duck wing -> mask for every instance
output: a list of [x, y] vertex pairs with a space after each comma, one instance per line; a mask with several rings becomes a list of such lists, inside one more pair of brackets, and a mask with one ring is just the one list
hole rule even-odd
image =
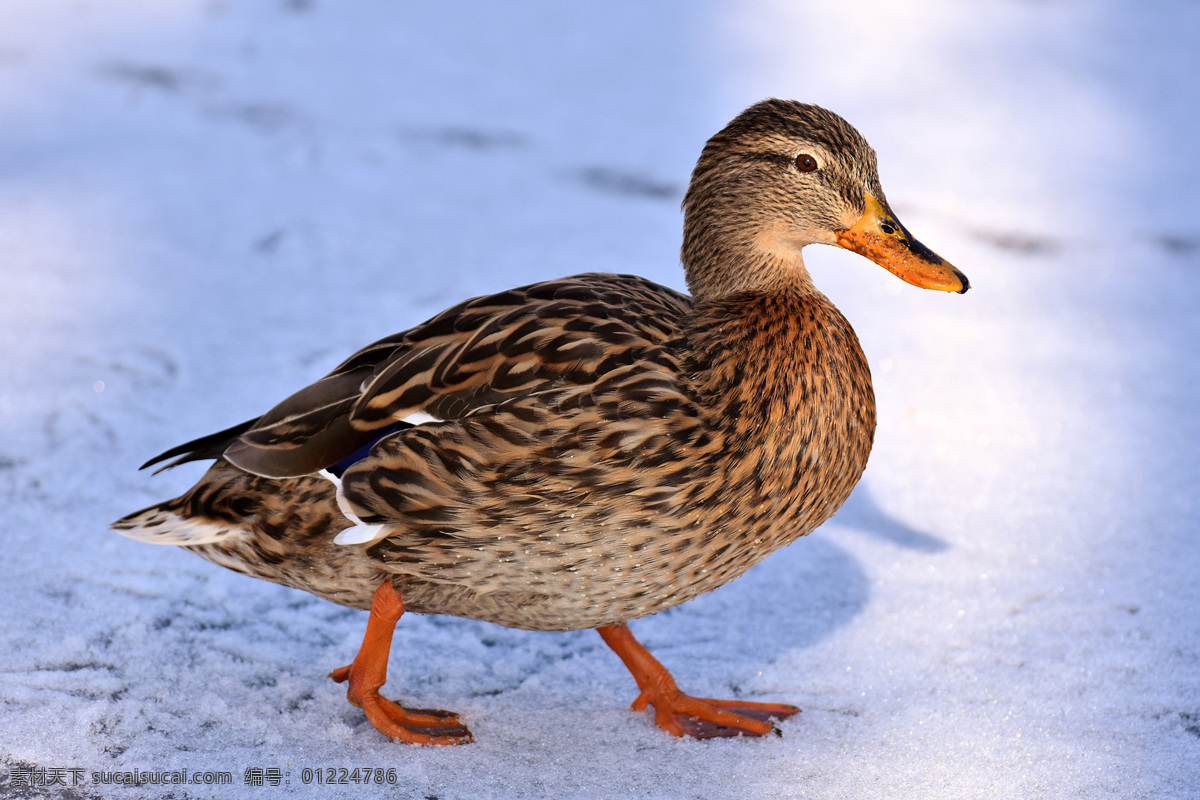
[[552, 388], [590, 385], [613, 370], [637, 362], [648, 349], [659, 348], [675, 336], [692, 303], [688, 296], [636, 276], [588, 274], [544, 282], [468, 300], [409, 330], [375, 342], [352, 356], [323, 378], [292, 395], [259, 418], [179, 446], [147, 462], [146, 467], [173, 458], [163, 469], [189, 461], [223, 457], [248, 472], [272, 478], [296, 477], [327, 468], [391, 432], [410, 425], [403, 420], [420, 412], [441, 420], [462, 419], [479, 409]]

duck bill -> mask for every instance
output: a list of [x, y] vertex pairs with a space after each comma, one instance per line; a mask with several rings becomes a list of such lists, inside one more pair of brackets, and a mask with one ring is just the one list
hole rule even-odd
[[880, 265], [907, 283], [923, 288], [964, 294], [970, 287], [965, 275], [915, 239], [878, 200], [867, 193], [865, 211], [859, 220], [849, 229], [837, 232], [837, 245], [861, 255]]

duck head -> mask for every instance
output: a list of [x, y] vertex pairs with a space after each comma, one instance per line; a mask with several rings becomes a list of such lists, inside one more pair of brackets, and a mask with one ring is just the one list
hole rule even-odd
[[685, 223], [682, 257], [690, 290], [699, 299], [743, 291], [766, 291], [809, 280], [801, 255], [802, 248], [813, 243], [835, 244], [863, 255], [909, 283], [923, 288], [962, 293], [969, 288], [967, 277], [914, 238], [891, 211], [879, 182], [875, 152], [861, 135], [841, 117], [818, 106], [770, 98], [749, 108], [708, 141], [695, 169], [683, 203]]

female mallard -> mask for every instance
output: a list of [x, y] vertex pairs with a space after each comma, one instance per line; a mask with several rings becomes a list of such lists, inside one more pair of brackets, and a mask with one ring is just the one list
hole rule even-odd
[[421, 325], [369, 346], [257, 419], [175, 448], [148, 463], [217, 459], [188, 494], [121, 519], [113, 527], [143, 541], [180, 545], [220, 565], [371, 612], [363, 645], [352, 663], [331, 673], [380, 732], [395, 739], [431, 745], [470, 742], [469, 730], [449, 712], [406, 709], [381, 697], [393, 628], [404, 611], [456, 615], [534, 631], [595, 628], [631, 671], [641, 691], [632, 708], [655, 707], [657, 724], [676, 736], [764, 735], [796, 707], [689, 697], [634, 638], [626, 622], [662, 610], [720, 586], [829, 518], [847, 498], [865, 467], [875, 428], [875, 407], [868, 365], [849, 322], [812, 284], [800, 252], [809, 243], [834, 244], [858, 252], [918, 287], [965, 293], [967, 278], [910, 236], [891, 212], [878, 181], [875, 152], [841, 117], [816, 106], [772, 99], [750, 107], [705, 145], [686, 194], [682, 260], [692, 298], [633, 276], [590, 274], [550, 281], [464, 302]]

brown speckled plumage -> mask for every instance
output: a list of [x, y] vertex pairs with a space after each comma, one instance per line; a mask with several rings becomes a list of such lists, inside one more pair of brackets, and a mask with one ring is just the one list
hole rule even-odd
[[[866, 465], [876, 421], [867, 361], [847, 320], [812, 284], [799, 254], [805, 244], [841, 242], [876, 209], [886, 224], [895, 224], [877, 178], [874, 153], [854, 128], [823, 108], [770, 100], [748, 110], [707, 143], [687, 192], [683, 258], [692, 298], [637, 277], [591, 274], [556, 280], [467, 301], [416, 327], [369, 346], [259, 419], [183, 446], [156, 458], [219, 459], [189, 494], [130, 516], [114, 526], [139, 538], [179, 544], [216, 563], [358, 608], [369, 608], [380, 583], [390, 578], [408, 610], [462, 616], [520, 628], [562, 630], [620, 625], [716, 588], [828, 519], [848, 496]], [[340, 480], [322, 472], [382, 435], [366, 456], [345, 466]], [[890, 245], [915, 254], [917, 245], [902, 228]], [[811, 154], [820, 167], [809, 173], [796, 167], [797, 153]], [[333, 541], [352, 526], [364, 532], [352, 544]], [[412, 426], [401, 421], [418, 411], [438, 418]]]

